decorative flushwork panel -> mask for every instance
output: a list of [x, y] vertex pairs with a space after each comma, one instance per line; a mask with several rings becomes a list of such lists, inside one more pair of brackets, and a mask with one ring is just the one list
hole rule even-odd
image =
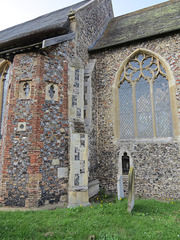
[[119, 95], [120, 133], [120, 137], [124, 139], [135, 138], [169, 137], [173, 135], [172, 126], [172, 118], [168, 79], [167, 78], [166, 72], [162, 64], [159, 59], [155, 57], [144, 53], [134, 55], [125, 66], [121, 74], [119, 84]]
[[70, 157], [70, 165], [69, 186], [69, 206], [76, 206], [82, 204], [87, 204], [89, 200], [88, 191], [88, 135], [83, 133], [72, 133], [71, 136]]
[[70, 155], [71, 163], [70, 172], [71, 176], [70, 185], [72, 188], [76, 186], [83, 187], [83, 186], [87, 186], [88, 174], [88, 169], [87, 162], [88, 158], [87, 153], [87, 134], [82, 133], [82, 134], [77, 133], [73, 133], [71, 137], [71, 144]]
[[95, 59], [91, 59], [85, 68], [84, 79], [84, 111], [85, 125], [87, 130], [90, 130], [92, 127], [92, 121], [94, 117], [95, 105], [94, 101], [97, 101], [95, 100], [96, 94], [95, 95], [96, 87], [93, 80], [95, 77], [95, 67], [96, 61]]
[[80, 67], [79, 62], [76, 67], [76, 63], [74, 63], [75, 66], [70, 67], [69, 76], [70, 80], [69, 97], [69, 115], [70, 119], [77, 119], [82, 120], [84, 117], [84, 72], [83, 68]]

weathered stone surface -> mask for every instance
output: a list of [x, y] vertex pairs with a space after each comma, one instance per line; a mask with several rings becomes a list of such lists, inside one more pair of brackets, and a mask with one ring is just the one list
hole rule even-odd
[[123, 177], [121, 174], [118, 178], [117, 182], [117, 186], [118, 200], [122, 199], [123, 197], [124, 199], [124, 192], [123, 181]]
[[61, 195], [60, 202], [67, 202], [68, 198], [68, 196], [67, 195], [63, 195], [62, 197]]
[[[167, 63], [171, 80], [169, 84], [170, 89], [174, 88], [177, 96], [171, 96], [174, 108], [178, 105], [179, 116], [180, 116], [179, 59], [179, 42], [180, 34], [173, 32], [166, 36], [143, 40], [128, 45], [118, 46], [88, 55], [88, 47], [93, 44], [100, 35], [113, 15], [111, 1], [107, 0], [88, 1], [88, 5], [77, 11], [70, 21], [70, 29], [76, 32], [76, 38], [65, 41], [42, 49], [35, 49], [31, 52], [23, 49], [23, 53], [14, 52], [12, 58], [9, 74], [9, 80], [6, 86], [7, 91], [7, 100], [3, 122], [1, 145], [0, 176], [0, 203], [9, 206], [26, 207], [58, 203], [68, 195], [69, 201], [72, 205], [88, 203], [88, 182], [99, 178], [99, 186], [105, 188], [107, 192], [117, 193], [117, 176], [121, 175], [120, 166], [120, 158], [125, 151], [130, 157], [130, 165], [134, 167], [136, 174], [135, 195], [145, 197], [169, 198], [180, 199], [180, 193], [179, 177], [180, 161], [179, 140], [177, 136], [172, 138], [134, 139], [124, 140], [115, 138], [117, 134], [114, 130], [114, 115], [118, 115], [118, 110], [114, 111], [114, 102], [113, 89], [118, 70], [130, 55], [139, 49], [153, 52]], [[123, 181], [124, 195], [127, 196], [128, 182], [127, 176], [123, 175], [121, 181]], [[29, 92], [25, 98], [24, 85], [26, 81], [30, 83]], [[21, 123], [26, 123], [26, 128], [19, 132]], [[98, 183], [93, 186], [93, 195], [98, 189]], [[78, 140], [74, 139], [72, 135], [78, 135]], [[179, 120], [175, 119], [177, 125]], [[92, 194], [90, 186], [89, 193]], [[173, 118], [177, 117], [172, 113]]]
[[97, 179], [95, 180], [93, 180], [88, 183], [88, 187], [89, 197], [90, 198], [96, 195], [99, 191], [99, 180]]
[[53, 159], [52, 161], [52, 165], [59, 165], [60, 161], [59, 159]]
[[68, 167], [61, 167], [63, 168], [58, 168], [58, 178], [68, 178]]
[[82, 205], [80, 204], [86, 205], [89, 203], [88, 190], [88, 138], [87, 134], [77, 133], [72, 133], [71, 136], [70, 160], [70, 164], [69, 185], [69, 193], [68, 197], [70, 198], [68, 200], [69, 206], [75, 207], [74, 206]]
[[131, 210], [132, 211], [134, 207], [134, 203], [135, 197], [134, 192], [135, 176], [134, 167], [131, 167], [129, 171], [128, 180], [128, 210], [131, 214]]

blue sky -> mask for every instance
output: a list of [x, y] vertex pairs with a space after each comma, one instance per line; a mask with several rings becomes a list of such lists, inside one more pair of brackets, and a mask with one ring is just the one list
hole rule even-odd
[[[4, 29], [23, 22], [30, 20], [39, 16], [55, 10], [60, 9], [73, 4], [74, 4], [81, 1], [79, 0], [4, 0], [6, 1], [2, 1], [1, 5], [0, 24], [0, 30]], [[161, 3], [166, 1], [168, 0], [112, 0], [114, 12], [115, 16], [117, 16], [143, 8], [153, 5]]]

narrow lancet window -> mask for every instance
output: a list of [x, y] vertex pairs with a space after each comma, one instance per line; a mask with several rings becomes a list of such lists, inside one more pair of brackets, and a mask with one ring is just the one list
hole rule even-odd
[[129, 157], [125, 151], [124, 154], [122, 157], [122, 174], [124, 175], [128, 175], [130, 167], [130, 162]]

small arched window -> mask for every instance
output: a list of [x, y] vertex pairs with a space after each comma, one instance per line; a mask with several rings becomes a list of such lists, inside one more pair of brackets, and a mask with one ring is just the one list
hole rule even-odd
[[153, 55], [147, 53], [139, 52], [130, 58], [123, 68], [121, 72], [119, 81], [118, 85], [119, 93], [119, 114], [120, 134], [120, 138], [124, 139], [139, 138], [168, 137], [173, 136], [173, 129], [171, 108], [169, 88], [169, 84], [167, 74], [163, 65], [161, 61]]
[[124, 175], [128, 175], [130, 167], [130, 161], [129, 157], [125, 151], [122, 157], [122, 174]]

